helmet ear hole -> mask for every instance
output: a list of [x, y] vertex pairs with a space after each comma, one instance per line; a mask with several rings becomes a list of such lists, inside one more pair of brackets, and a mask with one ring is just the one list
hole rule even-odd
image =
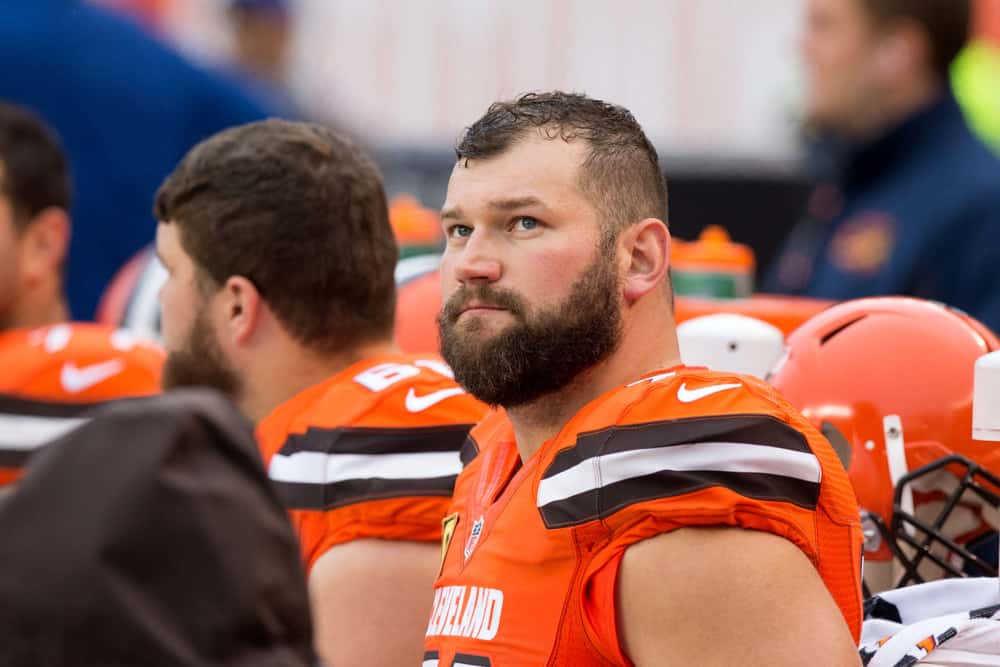
[[825, 421], [821, 425], [821, 433], [827, 438], [838, 457], [845, 470], [849, 468], [852, 451], [851, 443], [847, 439], [836, 426], [829, 422]]

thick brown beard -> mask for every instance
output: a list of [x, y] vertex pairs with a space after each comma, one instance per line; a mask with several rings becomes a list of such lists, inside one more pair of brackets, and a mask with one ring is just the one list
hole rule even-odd
[[[463, 286], [446, 303], [438, 320], [442, 355], [454, 371], [456, 380], [472, 395], [486, 404], [508, 408], [528, 404], [564, 388], [582, 373], [604, 360], [617, 348], [622, 333], [619, 281], [612, 262], [598, 249], [595, 259], [584, 271], [563, 303], [529, 317], [523, 301], [514, 291], [492, 288], [485, 284]], [[492, 338], [476, 341], [473, 336], [480, 327], [477, 321], [459, 325], [458, 320], [466, 303], [472, 301], [505, 309], [515, 318], [514, 324]]]
[[161, 384], [165, 390], [181, 387], [206, 387], [218, 390], [233, 400], [237, 400], [242, 390], [242, 383], [238, 374], [229, 363], [213, 333], [203, 311], [200, 311], [193, 323], [187, 339], [181, 348], [169, 351], [164, 366]]

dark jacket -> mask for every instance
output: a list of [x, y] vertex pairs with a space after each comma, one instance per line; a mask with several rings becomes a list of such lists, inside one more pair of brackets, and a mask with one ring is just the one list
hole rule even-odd
[[294, 533], [261, 465], [251, 429], [227, 402], [203, 390], [119, 403], [41, 451], [16, 489], [0, 499], [0, 659], [1, 666], [64, 667], [303, 667], [315, 665], [307, 590]]
[[905, 294], [943, 302], [969, 312], [994, 329], [1000, 329], [1000, 161], [971, 133], [956, 101], [949, 93], [877, 140], [849, 151], [834, 183], [819, 186], [813, 194], [807, 217], [794, 229], [762, 285], [764, 291], [842, 300], [873, 295]]

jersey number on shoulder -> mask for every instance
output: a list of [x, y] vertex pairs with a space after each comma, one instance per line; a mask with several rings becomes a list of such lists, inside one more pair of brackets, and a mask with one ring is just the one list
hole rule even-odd
[[354, 377], [354, 381], [374, 392], [380, 392], [402, 381], [419, 375], [422, 369], [426, 369], [449, 379], [453, 379], [453, 374], [450, 368], [444, 362], [436, 360], [416, 360], [412, 364], [394, 363], [379, 364], [360, 373]]

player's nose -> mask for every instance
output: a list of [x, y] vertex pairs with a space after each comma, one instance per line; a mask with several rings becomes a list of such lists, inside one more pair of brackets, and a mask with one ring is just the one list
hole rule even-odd
[[502, 274], [502, 263], [499, 256], [485, 235], [472, 234], [454, 259], [454, 272], [456, 280], [461, 283], [480, 282], [496, 282]]

